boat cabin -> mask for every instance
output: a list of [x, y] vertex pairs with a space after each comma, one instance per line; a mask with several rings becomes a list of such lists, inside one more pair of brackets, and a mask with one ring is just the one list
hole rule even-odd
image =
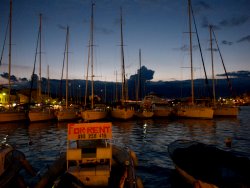
[[112, 154], [112, 148], [110, 143], [108, 140], [112, 139], [112, 123], [104, 123], [93, 123], [68, 124], [67, 147], [67, 171], [71, 174], [78, 178], [84, 185], [89, 186], [107, 186], [108, 184], [111, 170]]

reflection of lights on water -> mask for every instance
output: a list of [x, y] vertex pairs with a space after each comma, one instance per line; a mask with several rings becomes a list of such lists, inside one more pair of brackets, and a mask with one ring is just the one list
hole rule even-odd
[[143, 126], [143, 131], [144, 137], [146, 137], [147, 129], [147, 125], [146, 122]]

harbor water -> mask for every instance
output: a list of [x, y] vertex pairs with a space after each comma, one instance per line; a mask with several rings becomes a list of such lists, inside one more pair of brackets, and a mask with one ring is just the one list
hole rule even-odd
[[[113, 121], [113, 138], [112, 143], [124, 147], [128, 147], [135, 152], [138, 158], [139, 164], [136, 169], [137, 174], [142, 180], [145, 188], [150, 188], [187, 187], [184, 181], [176, 173], [172, 162], [168, 154], [168, 144], [178, 139], [185, 139], [201, 141], [201, 142], [215, 145], [222, 149], [232, 151], [236, 153], [250, 158], [250, 106], [240, 107], [238, 118], [215, 118], [211, 120], [179, 119], [157, 118], [144, 120], [140, 119], [135, 119], [127, 121]], [[7, 143], [13, 145], [25, 154], [27, 159], [30, 163], [38, 172], [37, 177], [31, 177], [23, 171], [20, 172], [24, 178], [29, 187], [33, 187], [42, 175], [55, 160], [59, 157], [61, 153], [66, 151], [66, 146], [67, 122], [60, 123], [56, 122], [43, 122], [41, 123], [6, 123], [0, 124], [0, 135], [7, 135]], [[225, 146], [225, 139], [232, 138], [232, 143], [231, 147]]]

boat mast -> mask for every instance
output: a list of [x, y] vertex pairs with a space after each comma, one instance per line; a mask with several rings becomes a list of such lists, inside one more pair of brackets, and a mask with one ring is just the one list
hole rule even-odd
[[193, 64], [192, 49], [192, 31], [191, 16], [191, 0], [188, 0], [188, 7], [189, 23], [189, 37], [190, 41], [189, 39], [190, 47], [190, 56], [191, 72], [191, 92], [192, 102], [192, 106], [194, 103], [194, 88], [193, 73]]
[[47, 94], [48, 100], [50, 97], [50, 83], [49, 79], [50, 81], [49, 74], [49, 65], [47, 65], [47, 77], [48, 75], [47, 82]]
[[67, 26], [66, 39], [66, 110], [68, 107], [68, 56], [69, 42], [69, 26]]
[[9, 65], [8, 67], [9, 71], [8, 69], [9, 73], [8, 77], [9, 87], [9, 92], [8, 101], [10, 105], [10, 98], [11, 100], [10, 94], [11, 96], [11, 84], [10, 80], [11, 76], [11, 54], [12, 46], [11, 48], [12, 42], [12, 37], [11, 39], [12, 35], [12, 0], [10, 0], [10, 7], [9, 22]]
[[92, 3], [91, 16], [91, 26], [90, 41], [90, 45], [91, 61], [91, 88], [92, 92], [91, 97], [91, 109], [95, 108], [94, 107], [94, 83], [93, 76], [94, 78], [93, 69], [93, 46], [94, 30], [94, 15], [93, 10], [94, 12], [94, 7], [95, 3]]
[[212, 25], [209, 25], [210, 40], [211, 57], [212, 69], [212, 78], [213, 92], [213, 103], [215, 107], [215, 104], [216, 98], [215, 93], [215, 84], [214, 79], [215, 81], [214, 73], [214, 69], [213, 54], [213, 50], [212, 35]]
[[136, 97], [136, 101], [139, 101], [141, 98], [141, 49], [139, 49], [139, 66], [138, 79], [137, 88]]
[[124, 56], [124, 52], [123, 45], [124, 47], [123, 40], [123, 31], [122, 20], [123, 22], [122, 17], [122, 8], [120, 8], [120, 27], [121, 43], [121, 61], [122, 77], [122, 101], [123, 103], [126, 99], [126, 85], [125, 80], [126, 82], [125, 75], [125, 69]]

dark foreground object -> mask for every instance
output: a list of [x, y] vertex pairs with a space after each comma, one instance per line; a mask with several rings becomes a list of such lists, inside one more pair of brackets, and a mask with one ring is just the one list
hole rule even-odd
[[182, 140], [178, 140], [173, 142], [169, 145], [168, 150], [169, 154], [175, 165], [176, 169], [188, 182], [194, 186], [196, 186], [198, 183], [200, 187], [211, 186], [223, 188], [241, 188], [250, 187], [250, 175], [249, 171], [250, 167], [250, 160], [245, 157], [238, 156], [230, 152], [224, 151], [217, 148], [211, 145], [208, 145], [194, 141]]

